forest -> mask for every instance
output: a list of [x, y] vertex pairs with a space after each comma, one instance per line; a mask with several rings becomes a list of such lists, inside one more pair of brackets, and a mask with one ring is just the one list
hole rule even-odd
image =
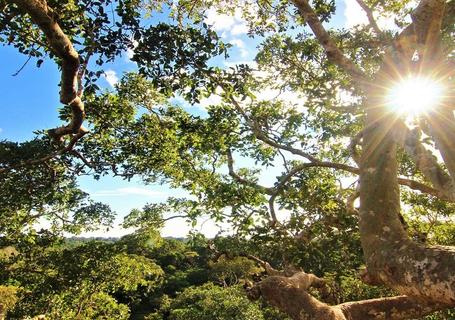
[[[35, 127], [31, 139], [5, 139], [1, 134], [8, 121], [0, 120], [0, 319], [296, 320], [455, 319], [455, 0], [429, 0], [0, 0], [0, 43], [25, 60], [7, 85], [14, 86], [14, 77], [32, 68], [37, 72], [50, 65], [58, 67], [59, 80], [20, 87], [27, 106], [23, 119], [33, 122], [52, 108], [60, 125]], [[85, 177], [100, 181], [108, 176], [174, 191], [163, 201], [152, 201], [134, 208], [122, 218], [121, 227], [133, 231], [115, 238], [108, 233], [120, 216], [116, 211], [80, 186]], [[165, 237], [162, 232], [180, 218], [193, 228], [180, 238]], [[196, 228], [204, 219], [223, 226], [227, 231], [208, 238]], [[117, 77], [110, 68], [126, 56], [134, 66]], [[36, 87], [45, 85], [59, 95], [59, 106], [41, 96]], [[356, 6], [351, 16], [364, 21], [347, 25], [339, 13]], [[79, 235], [96, 230], [106, 230], [106, 237], [86, 238]], [[5, 103], [0, 106], [3, 120], [15, 110]]]

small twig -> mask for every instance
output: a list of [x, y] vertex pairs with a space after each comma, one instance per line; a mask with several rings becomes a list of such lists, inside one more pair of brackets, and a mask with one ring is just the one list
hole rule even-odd
[[31, 60], [32, 56], [30, 53], [27, 59], [23, 65], [13, 74], [12, 75], [12, 76], [16, 76], [23, 70], [30, 60]]

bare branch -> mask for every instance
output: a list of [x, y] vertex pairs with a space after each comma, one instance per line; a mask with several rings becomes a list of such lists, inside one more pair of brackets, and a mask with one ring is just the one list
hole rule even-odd
[[258, 184], [255, 182], [246, 179], [237, 174], [234, 170], [234, 161], [230, 150], [229, 148], [226, 152], [227, 159], [228, 165], [229, 175], [235, 179], [238, 182], [244, 185], [246, 185], [258, 190], [267, 194], [272, 194], [273, 192], [272, 188], [268, 188]]
[[365, 12], [367, 16], [369, 23], [370, 26], [378, 36], [382, 33], [382, 32], [377, 24], [377, 23], [373, 15], [373, 10], [362, 0], [356, 0], [357, 2]]
[[62, 66], [60, 101], [71, 108], [72, 112], [72, 118], [69, 124], [65, 126], [49, 130], [49, 135], [57, 141], [61, 141], [64, 135], [84, 133], [88, 132], [82, 125], [85, 116], [84, 105], [77, 93], [78, 93], [78, 82], [79, 56], [69, 39], [59, 26], [55, 12], [47, 4], [46, 0], [7, 0], [12, 3], [15, 3], [20, 9], [29, 14], [34, 23], [36, 23], [45, 35], [48, 42], [53, 53], [62, 60]]
[[19, 73], [23, 70], [30, 60], [31, 60], [32, 56], [33, 55], [29, 54], [27, 59], [21, 67], [13, 74], [12, 75], [12, 76], [16, 76], [20, 74]]
[[[351, 302], [331, 306], [315, 298], [307, 292], [309, 288], [313, 287], [324, 290], [325, 286], [325, 281], [317, 276], [303, 272], [297, 272], [290, 276], [283, 276], [282, 273], [273, 269], [273, 275], [262, 281], [249, 290], [248, 294], [251, 299], [256, 299], [262, 296], [266, 301], [289, 315], [293, 319], [297, 320], [312, 319], [341, 320], [353, 319], [378, 320], [387, 318], [393, 320], [412, 319], [426, 315], [438, 310], [447, 309], [447, 305], [436, 303], [427, 303], [405, 296], [390, 297]], [[259, 259], [263, 264], [266, 263]]]

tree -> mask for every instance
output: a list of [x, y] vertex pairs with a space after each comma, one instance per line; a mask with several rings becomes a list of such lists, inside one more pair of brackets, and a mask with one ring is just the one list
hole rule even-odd
[[159, 286], [162, 280], [163, 272], [161, 268], [148, 258], [124, 252], [122, 247], [116, 244], [92, 241], [70, 248], [61, 243], [53, 243], [52, 247], [43, 237], [35, 238], [36, 244], [19, 247], [15, 255], [6, 259], [0, 259], [3, 272], [0, 281], [14, 282], [18, 287], [7, 286], [1, 286], [6, 309], [10, 311], [9, 315], [13, 318], [26, 318], [31, 316], [44, 315], [52, 319], [66, 319], [70, 318], [87, 319], [128, 319], [131, 307], [134, 303], [135, 294], [140, 291], [152, 291]]
[[[454, 1], [422, 0], [407, 15], [406, 1], [359, 2], [369, 20], [369, 25], [346, 31], [326, 30], [323, 23], [332, 19], [335, 8], [333, 2], [298, 0], [290, 1], [222, 2], [215, 1], [179, 2], [168, 10], [176, 23], [147, 26], [141, 22], [141, 13], [150, 12], [167, 2], [111, 1], [70, 1], [59, 4], [42, 0], [0, 1], [2, 23], [1, 38], [17, 47], [19, 51], [40, 58], [47, 53], [58, 62], [62, 70], [61, 101], [65, 106], [61, 118], [70, 120], [68, 125], [48, 131], [58, 147], [46, 155], [33, 159], [22, 157], [13, 162], [3, 161], [0, 173], [8, 175], [37, 164], [68, 161], [80, 171], [91, 170], [97, 175], [109, 172], [128, 178], [139, 175], [147, 182], [165, 181], [188, 190], [198, 200], [170, 199], [169, 203], [142, 210], [143, 214], [154, 219], [168, 209], [194, 220], [203, 213], [215, 219], [229, 221], [240, 235], [264, 234], [291, 235], [301, 241], [313, 241], [310, 229], [321, 225], [334, 233], [359, 232], [366, 267], [362, 279], [371, 284], [382, 284], [399, 292], [400, 296], [329, 306], [308, 293], [311, 286], [324, 288], [324, 281], [315, 275], [302, 272], [279, 272], [269, 267], [271, 276], [258, 284], [252, 291], [295, 318], [348, 319], [412, 318], [455, 305], [454, 247], [431, 246], [431, 235], [425, 244], [409, 238], [402, 215], [430, 198], [424, 210], [442, 213], [449, 224], [454, 195], [455, 155], [455, 125], [453, 111], [453, 67]], [[209, 62], [210, 57], [226, 54], [227, 46], [200, 20], [206, 7], [213, 6], [224, 12], [233, 12], [239, 5], [253, 35], [266, 36], [256, 59], [259, 71], [243, 64], [224, 71]], [[412, 119], [412, 130], [402, 116], [390, 111], [384, 102], [391, 84], [411, 75], [429, 77], [445, 84], [446, 92], [434, 110]], [[85, 115], [82, 99], [83, 80], [89, 56], [94, 55], [99, 63], [112, 59], [124, 49], [134, 48], [139, 74], [126, 74], [114, 92], [98, 93], [92, 79], [101, 73], [85, 73], [87, 118], [92, 128], [90, 135], [82, 125]], [[209, 108], [207, 118], [196, 117], [166, 101], [176, 93], [191, 103], [198, 103], [202, 97], [217, 93], [223, 101]], [[283, 171], [270, 188], [259, 184], [258, 169], [234, 169], [238, 158], [250, 158], [267, 170], [283, 158]], [[260, 99], [261, 92], [270, 87], [299, 95], [302, 103], [294, 105], [282, 99]], [[400, 31], [381, 31], [374, 17], [393, 15]], [[121, 22], [113, 24], [105, 11], [106, 5], [114, 5]], [[356, 188], [339, 188], [336, 181], [348, 178], [359, 181]], [[276, 202], [290, 213], [291, 218], [283, 223], [277, 215]], [[143, 223], [140, 212], [135, 212], [136, 222]], [[353, 207], [357, 196], [360, 200], [360, 209]]]
[[[188, 319], [249, 319], [260, 320], [264, 318], [258, 306], [250, 303], [246, 297], [242, 293], [240, 288], [234, 287], [223, 289], [214, 285], [211, 282], [199, 287], [190, 287], [185, 290], [173, 300], [168, 303], [163, 303], [161, 313], [165, 312], [169, 313], [168, 319], [179, 320]], [[147, 319], [163, 319], [158, 313], [149, 315]]]

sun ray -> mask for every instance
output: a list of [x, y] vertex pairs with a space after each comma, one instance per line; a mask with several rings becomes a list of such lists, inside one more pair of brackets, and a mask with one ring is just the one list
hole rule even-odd
[[391, 111], [401, 115], [414, 117], [426, 113], [431, 112], [432, 109], [439, 105], [442, 99], [444, 88], [440, 82], [430, 78], [419, 76], [410, 76], [392, 84], [388, 91], [386, 98], [386, 104]]

